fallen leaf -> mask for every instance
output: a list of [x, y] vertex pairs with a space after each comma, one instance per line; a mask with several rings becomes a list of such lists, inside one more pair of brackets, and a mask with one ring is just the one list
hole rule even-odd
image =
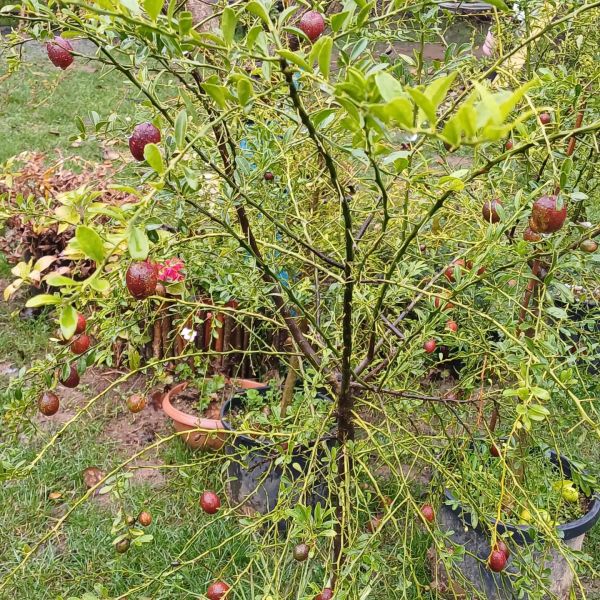
[[85, 469], [82, 474], [85, 485], [89, 489], [93, 487], [99, 483], [105, 477], [105, 473], [97, 467], [93, 466]]

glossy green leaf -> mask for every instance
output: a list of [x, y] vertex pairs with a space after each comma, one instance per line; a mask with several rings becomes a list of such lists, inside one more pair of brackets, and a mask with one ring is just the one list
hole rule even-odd
[[153, 170], [160, 174], [164, 172], [165, 167], [164, 166], [163, 159], [159, 149], [157, 145], [153, 143], [145, 145], [144, 152], [144, 157], [146, 161], [150, 166]]
[[235, 30], [237, 21], [237, 17], [235, 11], [230, 7], [225, 7], [221, 19], [221, 31], [223, 35], [224, 40], [228, 46], [231, 44], [234, 38]]
[[63, 336], [66, 339], [70, 339], [74, 335], [77, 324], [78, 315], [76, 310], [70, 305], [67, 305], [62, 308], [59, 319], [60, 328]]
[[263, 4], [257, 0], [253, 0], [247, 4], [246, 9], [251, 13], [260, 18], [265, 24], [270, 25], [270, 19], [267, 11]]
[[147, 258], [149, 250], [149, 241], [145, 231], [138, 227], [134, 226], [130, 229], [128, 241], [128, 250], [132, 259], [137, 260], [144, 260]]
[[177, 146], [181, 151], [185, 147], [186, 143], [186, 137], [188, 122], [187, 113], [185, 108], [178, 113], [175, 123], [175, 138]]
[[96, 231], [89, 227], [81, 225], [77, 227], [75, 236], [81, 250], [85, 255], [99, 264], [103, 261], [106, 255], [103, 241]]
[[163, 5], [163, 0], [144, 0], [143, 5], [146, 12], [152, 21], [156, 21], [158, 16], [159, 16]]
[[237, 87], [237, 94], [238, 100], [242, 106], [245, 106], [250, 100], [253, 96], [253, 89], [251, 81], [248, 78], [242, 77], [238, 80]]
[[308, 72], [312, 72], [312, 68], [303, 56], [302, 56], [297, 52], [293, 52], [288, 50], [280, 49], [277, 53], [288, 62], [292, 63], [304, 70]]
[[40, 294], [31, 298], [26, 302], [25, 306], [29, 308], [34, 308], [46, 305], [55, 305], [60, 303], [61, 301], [60, 297], [48, 294]]
[[384, 101], [388, 102], [403, 94], [403, 88], [399, 81], [394, 78], [390, 73], [384, 72], [376, 73], [375, 80], [378, 89]]

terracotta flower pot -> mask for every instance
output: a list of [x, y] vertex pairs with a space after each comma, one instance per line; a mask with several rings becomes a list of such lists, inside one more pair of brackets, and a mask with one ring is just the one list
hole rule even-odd
[[[172, 419], [176, 432], [191, 432], [180, 436], [191, 449], [210, 450], [218, 450], [223, 446], [227, 432], [220, 419], [214, 419], [202, 418], [182, 411], [174, 407], [170, 401], [187, 388], [188, 383], [184, 382], [175, 386], [163, 396], [162, 405], [163, 411]], [[265, 384], [253, 380], [243, 379], [228, 379], [229, 384], [242, 389], [250, 389], [264, 387]]]

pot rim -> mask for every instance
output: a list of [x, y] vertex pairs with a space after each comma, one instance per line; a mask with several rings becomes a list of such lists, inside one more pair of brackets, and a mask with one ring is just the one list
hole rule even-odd
[[[600, 493], [593, 490], [589, 496], [590, 502], [587, 512], [579, 518], [564, 524], [557, 525], [555, 529], [563, 534], [561, 539], [568, 540], [576, 538], [592, 529], [592, 528], [600, 518]], [[534, 542], [529, 532], [536, 529], [529, 525], [512, 525], [490, 516], [486, 521], [501, 533], [513, 533], [513, 539], [521, 545]], [[574, 468], [568, 459], [552, 450], [544, 453], [557, 467], [559, 462], [564, 473], [569, 477]], [[444, 497], [458, 505], [456, 509], [446, 506], [453, 512], [464, 517], [468, 517], [471, 525], [470, 516], [472, 511], [465, 507], [452, 493], [448, 488], [444, 488]], [[483, 532], [479, 524], [473, 528]], [[541, 533], [536, 537], [542, 537]]]
[[[171, 399], [178, 395], [188, 387], [189, 381], [179, 383], [174, 386], [163, 395], [162, 404], [162, 409], [172, 420], [194, 429], [219, 430], [224, 431], [226, 430], [221, 419], [212, 419], [201, 417], [184, 412], [178, 409], [171, 403]], [[250, 389], [263, 387], [265, 384], [249, 379], [244, 379], [232, 378], [225, 381], [239, 389]]]

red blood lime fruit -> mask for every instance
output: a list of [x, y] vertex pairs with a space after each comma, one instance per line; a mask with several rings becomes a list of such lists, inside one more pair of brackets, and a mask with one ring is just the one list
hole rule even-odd
[[421, 513], [425, 520], [431, 523], [435, 520], [435, 512], [433, 508], [430, 504], [424, 504], [421, 508]]
[[77, 369], [75, 365], [71, 365], [69, 375], [65, 378], [60, 381], [62, 385], [68, 388], [73, 388], [77, 387], [80, 381], [80, 377], [78, 373]]
[[274, 179], [274, 175], [272, 172], [268, 171], [264, 173], [264, 179], [267, 181], [271, 181]]
[[426, 341], [423, 345], [424, 350], [429, 354], [434, 353], [437, 347], [436, 341], [432, 339]]
[[552, 233], [558, 231], [563, 225], [567, 216], [567, 209], [565, 201], [559, 209], [558, 204], [558, 197], [554, 195], [550, 196], [543, 196], [534, 202], [531, 215], [530, 226], [533, 230], [539, 233]]
[[132, 394], [127, 400], [127, 407], [131, 413], [137, 413], [141, 411], [145, 408], [147, 402], [145, 396], [140, 394]]
[[314, 600], [332, 600], [334, 593], [333, 595], [333, 590], [330, 588], [324, 588], [315, 598]]
[[158, 128], [149, 122], [136, 125], [129, 139], [129, 146], [131, 154], [137, 161], [144, 161], [144, 150], [147, 144], [151, 143], [158, 144], [161, 140], [161, 134]]
[[80, 313], [78, 313], [77, 318], [77, 323], [75, 331], [75, 335], [77, 335], [81, 334], [86, 330], [87, 322], [85, 316]]
[[458, 331], [458, 324], [453, 320], [448, 320], [446, 324], [446, 327], [451, 331], [455, 333]]
[[501, 540], [497, 540], [493, 550], [498, 551], [503, 553], [505, 554], [507, 560], [510, 556], [510, 551], [507, 545]]
[[295, 560], [299, 562], [303, 562], [307, 560], [309, 555], [310, 547], [305, 543], [299, 543], [294, 547], [293, 552], [293, 556]]
[[508, 559], [505, 553], [499, 550], [493, 550], [490, 555], [488, 559], [488, 564], [490, 569], [495, 572], [501, 572], [505, 567]]
[[46, 416], [51, 416], [55, 414], [59, 409], [60, 404], [59, 397], [55, 393], [50, 391], [46, 391], [39, 397], [38, 402], [38, 408], [41, 413]]
[[318, 11], [308, 11], [300, 18], [299, 27], [312, 42], [315, 42], [322, 34], [325, 28], [325, 22], [323, 17]]
[[542, 124], [545, 125], [549, 124], [552, 120], [552, 118], [550, 114], [546, 112], [544, 112], [539, 115], [539, 119]]
[[485, 221], [491, 223], [497, 223], [501, 220], [498, 212], [498, 208], [502, 206], [502, 204], [499, 199], [493, 199], [493, 200], [485, 202], [482, 207], [482, 215]]
[[131, 295], [136, 299], [141, 300], [147, 298], [155, 293], [158, 279], [158, 270], [156, 265], [148, 261], [133, 261], [130, 265], [126, 273], [126, 285]]
[[152, 517], [150, 513], [146, 511], [142, 511], [139, 515], [137, 521], [144, 527], [145, 527], [149, 526], [152, 522]]
[[582, 251], [587, 253], [591, 253], [595, 252], [598, 248], [598, 243], [593, 240], [589, 239], [586, 239], [581, 242], [579, 247]]
[[512, 140], [507, 140], [505, 144], [505, 149], [508, 151], [512, 150], [513, 146], [513, 144]]
[[48, 56], [53, 65], [64, 70], [70, 66], [73, 62], [74, 58], [72, 54], [73, 48], [69, 41], [59, 36], [56, 36], [53, 41], [47, 43], [46, 48]]
[[201, 507], [206, 513], [211, 514], [215, 514], [219, 509], [221, 505], [220, 499], [215, 492], [211, 491], [206, 491], [202, 493], [199, 503]]
[[73, 339], [70, 345], [72, 352], [77, 355], [80, 355], [84, 353], [89, 349], [91, 341], [88, 335], [84, 333]]
[[225, 598], [231, 588], [224, 582], [220, 581], [216, 581], [209, 586], [206, 593], [208, 600], [221, 600]]

